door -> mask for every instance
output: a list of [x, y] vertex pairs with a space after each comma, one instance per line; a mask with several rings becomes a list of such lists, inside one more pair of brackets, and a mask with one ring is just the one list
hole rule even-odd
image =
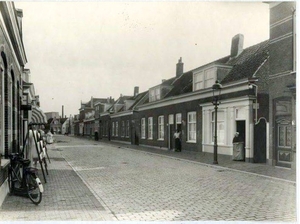
[[245, 135], [246, 131], [245, 133], [245, 121], [243, 120], [239, 120], [241, 121], [236, 121], [236, 131], [239, 132], [239, 136], [241, 141], [244, 143], [243, 147], [244, 153], [243, 151], [244, 159], [242, 160], [245, 160]]
[[276, 161], [276, 165], [279, 166], [291, 168], [292, 154], [292, 128], [290, 119], [286, 117], [281, 117], [276, 120], [276, 135], [275, 146], [276, 150], [275, 151]]
[[168, 134], [169, 132], [168, 139], [168, 149], [172, 150], [174, 147], [174, 137], [173, 139], [174, 133], [174, 115], [172, 114], [170, 114], [168, 118]]
[[266, 163], [266, 147], [267, 142], [266, 127], [266, 121], [265, 119], [261, 119], [258, 124], [255, 125], [254, 130], [254, 159], [253, 157], [254, 163]]

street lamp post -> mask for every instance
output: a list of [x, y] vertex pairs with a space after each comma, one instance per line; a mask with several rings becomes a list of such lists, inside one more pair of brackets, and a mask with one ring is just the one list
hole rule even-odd
[[218, 105], [220, 104], [219, 99], [220, 94], [221, 92], [222, 86], [219, 82], [218, 79], [212, 87], [213, 91], [213, 102], [212, 102], [214, 106], [215, 119], [213, 120], [215, 121], [214, 124], [214, 159], [213, 164], [218, 164], [218, 160], [217, 157], [218, 153], [217, 136], [217, 115]]

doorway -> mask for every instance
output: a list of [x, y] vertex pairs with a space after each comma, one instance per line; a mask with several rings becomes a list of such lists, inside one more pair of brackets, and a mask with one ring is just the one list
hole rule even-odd
[[258, 124], [255, 125], [254, 130], [254, 155], [253, 162], [256, 163], [266, 163], [266, 156], [267, 140], [267, 136], [266, 131], [267, 124], [265, 119], [261, 119]]
[[168, 118], [168, 134], [169, 132], [168, 141], [168, 149], [172, 150], [174, 147], [174, 137], [173, 139], [174, 133], [174, 115], [172, 114], [170, 114]]
[[245, 132], [246, 134], [245, 129], [246, 125], [244, 120], [240, 120], [242, 121], [236, 121], [236, 131], [239, 132], [240, 141], [244, 142], [243, 143], [243, 147], [244, 153], [243, 152], [244, 157], [243, 160], [245, 160], [245, 141], [246, 143], [245, 139], [246, 141]]

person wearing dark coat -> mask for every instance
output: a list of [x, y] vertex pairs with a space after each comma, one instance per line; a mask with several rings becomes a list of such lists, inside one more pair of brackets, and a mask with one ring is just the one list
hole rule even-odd
[[180, 152], [181, 150], [181, 141], [180, 137], [181, 133], [178, 128], [174, 134], [175, 142], [175, 152]]
[[233, 143], [241, 142], [241, 139], [239, 135], [239, 132], [236, 132], [234, 138], [233, 139]]

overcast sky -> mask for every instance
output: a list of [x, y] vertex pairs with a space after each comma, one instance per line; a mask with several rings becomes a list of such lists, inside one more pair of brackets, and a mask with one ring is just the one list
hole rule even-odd
[[139, 86], [141, 92], [146, 91], [150, 87], [161, 83], [161, 79], [167, 79], [175, 76], [176, 63], [181, 56], [184, 63], [184, 71], [188, 71], [217, 59], [229, 55], [232, 37], [239, 33], [244, 34], [244, 48], [248, 47], [263, 41], [269, 39], [269, 5], [261, 2], [195, 2], [49, 2], [15, 2], [15, 7], [23, 10], [23, 40], [28, 61], [26, 68], [31, 69], [31, 80], [35, 86], [36, 94], [40, 96], [41, 108], [44, 112], [61, 112], [63, 104], [66, 116], [77, 114], [81, 101], [86, 102], [90, 100], [92, 95], [95, 98], [106, 98], [110, 96], [116, 99], [121, 95], [133, 95], [134, 86]]

